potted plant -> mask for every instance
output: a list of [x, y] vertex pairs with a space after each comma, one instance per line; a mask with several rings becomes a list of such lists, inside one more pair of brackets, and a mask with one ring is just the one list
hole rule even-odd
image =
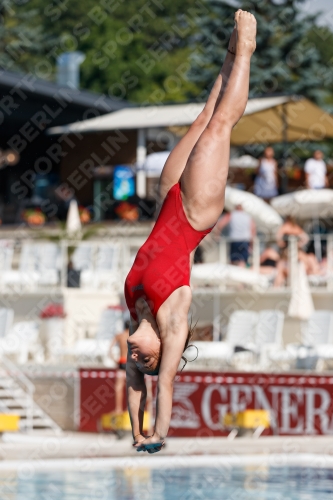
[[41, 335], [41, 340], [44, 350], [44, 355], [46, 360], [51, 360], [63, 344], [64, 326], [64, 319], [66, 315], [62, 304], [58, 303], [48, 303], [41, 311], [39, 316], [42, 321], [40, 333]]

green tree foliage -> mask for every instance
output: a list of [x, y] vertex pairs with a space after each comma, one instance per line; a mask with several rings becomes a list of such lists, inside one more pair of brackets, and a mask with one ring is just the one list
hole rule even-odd
[[186, 100], [199, 93], [197, 85], [187, 78], [189, 60], [193, 51], [191, 41], [197, 29], [198, 18], [208, 10], [203, 0], [138, 0], [134, 1], [118, 0], [60, 0], [47, 3], [42, 0], [28, 0], [19, 7], [25, 15], [29, 10], [36, 12], [35, 21], [46, 32], [58, 39], [48, 54], [48, 60], [55, 66], [56, 57], [63, 52], [71, 50], [80, 50], [87, 56], [81, 67], [81, 87], [122, 99], [140, 103], [177, 102]]
[[332, 113], [333, 111], [333, 76], [332, 78], [333, 70], [333, 33], [327, 27], [323, 27], [313, 26], [309, 33], [309, 41], [316, 47], [320, 54], [321, 60], [323, 64], [323, 68], [322, 75], [323, 79], [322, 84], [326, 87], [328, 94], [325, 99], [325, 103], [328, 110]]
[[[256, 16], [258, 27], [257, 48], [252, 60], [250, 86], [250, 95], [254, 96], [281, 93], [294, 94], [302, 94], [322, 104], [328, 98], [329, 90], [333, 80], [332, 63], [328, 68], [320, 51], [309, 34], [314, 27], [316, 20], [316, 16], [307, 16], [301, 15], [299, 1], [293, 0], [244, 0], [239, 2], [242, 9], [251, 11]], [[199, 63], [190, 76], [198, 85], [209, 86], [213, 80], [226, 53], [227, 39], [232, 29], [234, 8], [216, 0], [208, 0], [210, 11], [208, 15], [202, 17], [200, 21], [201, 40], [203, 49]], [[221, 19], [223, 19], [223, 27], [221, 27]]]
[[[81, 88], [103, 93], [113, 97], [139, 103], [181, 102], [197, 99], [204, 99], [214, 80], [225, 56], [228, 40], [233, 27], [234, 8], [219, 0], [49, 0], [4, 0], [1, 5], [0, 46], [0, 64], [4, 69], [30, 71], [40, 78], [55, 80], [56, 57], [63, 52], [77, 50], [81, 51], [87, 56], [81, 67]], [[315, 16], [300, 16], [298, 0], [240, 0], [240, 7], [255, 13], [258, 23], [258, 42], [252, 65], [250, 88], [251, 96], [278, 93], [294, 93], [306, 95], [320, 104], [333, 105], [332, 90], [333, 73], [332, 68], [333, 33], [315, 26]]]
[[0, 5], [0, 68], [13, 71], [20, 71], [29, 72], [33, 66], [37, 75], [39, 71], [45, 73], [45, 62], [48, 67], [48, 62], [43, 60], [46, 54], [56, 42], [56, 38], [51, 33], [47, 33], [42, 24], [38, 22], [38, 9], [28, 9], [18, 6], [24, 2], [9, 0], [3, 0]]

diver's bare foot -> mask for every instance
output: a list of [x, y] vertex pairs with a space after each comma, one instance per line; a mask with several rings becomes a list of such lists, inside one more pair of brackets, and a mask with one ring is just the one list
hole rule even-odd
[[252, 55], [256, 47], [256, 20], [254, 16], [250, 13], [246, 11], [239, 9], [235, 14], [235, 21], [237, 30], [237, 34], [236, 53], [242, 55]]

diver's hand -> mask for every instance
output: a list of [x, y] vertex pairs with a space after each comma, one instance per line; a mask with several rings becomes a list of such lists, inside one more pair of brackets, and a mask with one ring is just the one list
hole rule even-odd
[[136, 448], [139, 447], [141, 443], [147, 439], [147, 436], [145, 436], [141, 434], [140, 434], [134, 439], [133, 446], [134, 447]]
[[138, 452], [141, 451], [146, 451], [150, 454], [152, 454], [158, 452], [163, 448], [165, 444], [165, 440], [155, 434], [150, 437], [147, 438], [143, 441], [136, 447]]
[[134, 440], [133, 446], [134, 448], [138, 448], [145, 439], [147, 439], [148, 436], [144, 436], [143, 434], [139, 434]]

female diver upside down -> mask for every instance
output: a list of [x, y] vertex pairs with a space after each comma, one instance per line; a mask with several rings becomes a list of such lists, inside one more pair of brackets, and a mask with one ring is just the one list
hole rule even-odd
[[[188, 314], [191, 302], [191, 292], [189, 284], [191, 262], [195, 249], [203, 238], [211, 231], [223, 209], [225, 188], [228, 172], [231, 130], [243, 114], [248, 100], [250, 60], [255, 49], [256, 21], [252, 14], [238, 9], [235, 15], [235, 27], [230, 40], [226, 58], [205, 106], [186, 134], [169, 155], [160, 178], [160, 193], [163, 203], [158, 219], [148, 239], [140, 249], [125, 282], [125, 297], [131, 316], [132, 329], [128, 341], [128, 352], [126, 373], [128, 406], [130, 414], [134, 444], [138, 451], [158, 452], [163, 447], [171, 419], [173, 384], [184, 349], [188, 343]], [[155, 428], [151, 437], [143, 436], [143, 417], [146, 398], [145, 374], [158, 375]]]

